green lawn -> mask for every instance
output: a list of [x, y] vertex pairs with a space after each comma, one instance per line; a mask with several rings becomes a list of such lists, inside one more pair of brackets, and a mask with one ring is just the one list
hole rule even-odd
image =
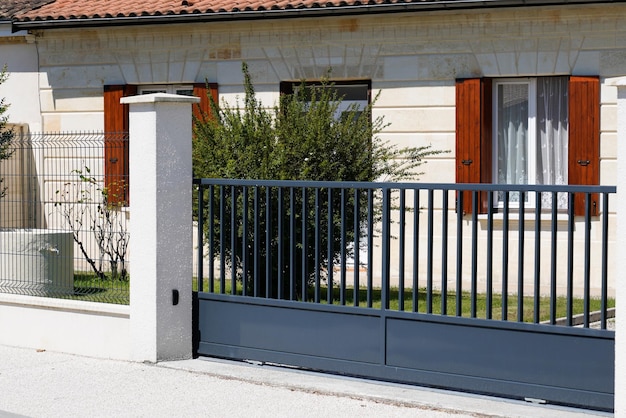
[[[87, 272], [79, 272], [74, 275], [74, 294], [62, 297], [77, 300], [81, 300], [119, 304], [129, 304], [129, 281], [111, 280], [100, 280], [94, 274]], [[413, 291], [405, 290], [403, 297], [403, 306], [401, 310], [400, 296], [398, 288], [392, 288], [390, 292], [389, 309], [413, 312]], [[510, 294], [507, 298], [506, 320], [517, 321], [518, 309], [518, 297]], [[493, 294], [491, 303], [492, 307], [491, 314], [492, 319], [503, 319], [503, 299], [501, 294]], [[523, 297], [523, 322], [534, 322], [534, 306], [535, 302], [533, 297]], [[487, 318], [487, 294], [477, 294], [476, 299], [475, 316], [479, 318]], [[541, 297], [539, 301], [540, 312], [539, 321], [545, 321], [550, 320], [551, 302], [549, 297]], [[471, 294], [463, 291], [461, 299], [461, 317], [472, 317]], [[445, 315], [456, 315], [457, 296], [455, 292], [448, 292], [446, 299], [446, 305]], [[428, 304], [425, 289], [419, 289], [417, 295], [417, 312], [428, 313]], [[442, 297], [440, 292], [434, 291], [430, 302], [431, 306], [431, 312], [435, 314], [442, 314]], [[567, 312], [567, 299], [559, 296], [556, 300], [556, 318], [565, 317]], [[372, 308], [381, 309], [381, 289], [373, 289], [370, 296]], [[574, 298], [572, 305], [573, 314], [579, 314], [584, 312], [584, 301], [579, 298]], [[355, 289], [347, 288], [344, 297], [344, 305], [354, 306]], [[359, 289], [358, 296], [358, 306], [367, 307], [368, 299], [368, 293], [366, 289]], [[341, 305], [340, 290], [333, 287], [332, 305]], [[590, 301], [590, 311], [596, 311], [600, 309], [600, 300], [593, 297]], [[327, 304], [328, 287], [320, 287], [320, 294], [321, 303]], [[225, 281], [225, 293], [230, 294], [232, 289], [230, 280]], [[218, 279], [214, 283], [214, 293], [220, 293], [220, 283]], [[608, 308], [615, 307], [615, 300], [610, 298], [607, 303]], [[241, 283], [237, 284], [236, 294], [242, 295]], [[193, 290], [197, 291], [197, 280], [193, 278]], [[208, 290], [208, 280], [204, 280], [204, 290]], [[314, 293], [310, 290], [308, 299], [313, 300]]]
[[[503, 298], [501, 294], [493, 294], [491, 304], [491, 319], [503, 319]], [[508, 295], [507, 299], [506, 320], [517, 321], [518, 309], [518, 297], [514, 295]], [[534, 307], [535, 301], [533, 297], [524, 297], [522, 308], [524, 322], [534, 322]], [[539, 297], [539, 321], [545, 321], [550, 320], [551, 302], [549, 297]], [[475, 317], [480, 318], [487, 318], [487, 294], [478, 294], [476, 298]], [[461, 294], [461, 317], [472, 317], [471, 295], [468, 291]], [[446, 307], [445, 314], [450, 315], [456, 315], [457, 296], [455, 292], [448, 292], [446, 299]], [[425, 289], [418, 289], [417, 298], [417, 312], [427, 313], [428, 304]], [[567, 313], [567, 301], [566, 296], [556, 297], [556, 318], [566, 317]], [[435, 314], [442, 314], [442, 297], [440, 292], [434, 291], [432, 295], [431, 306], [431, 312]], [[399, 289], [393, 287], [390, 291], [390, 298], [389, 309], [394, 310], [400, 310], [400, 304]], [[413, 312], [413, 291], [405, 290], [403, 295], [404, 305], [402, 311]], [[371, 293], [371, 300], [372, 308], [381, 309], [381, 289], [373, 289]], [[574, 298], [572, 302], [572, 311], [574, 315], [584, 313], [584, 300], [580, 298]], [[347, 288], [344, 297], [344, 305], [354, 306], [354, 289]], [[367, 307], [367, 290], [362, 288], [358, 293], [358, 306]], [[601, 302], [599, 298], [591, 298], [590, 303], [590, 312], [597, 311], [601, 309]], [[332, 305], [341, 305], [340, 291], [336, 286], [333, 290]], [[320, 294], [321, 303], [327, 303], [328, 287], [320, 287]], [[225, 281], [225, 293], [230, 294], [232, 290], [230, 279]], [[220, 283], [218, 279], [214, 283], [214, 293], [220, 293]], [[610, 298], [607, 302], [607, 308], [615, 307], [615, 300]], [[237, 284], [236, 294], [242, 295], [241, 283]], [[193, 290], [197, 291], [197, 279], [193, 280]], [[204, 280], [204, 290], [208, 291], [208, 280]], [[313, 292], [309, 291], [309, 300], [313, 300]]]
[[102, 280], [90, 272], [78, 272], [74, 274], [74, 294], [64, 297], [69, 299], [129, 305], [129, 296], [130, 286], [129, 281], [115, 280], [110, 279]]

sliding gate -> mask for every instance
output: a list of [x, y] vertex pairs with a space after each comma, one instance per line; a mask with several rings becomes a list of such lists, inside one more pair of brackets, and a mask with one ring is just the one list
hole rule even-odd
[[[274, 363], [348, 375], [604, 410], [613, 410], [614, 332], [610, 330], [615, 301], [610, 297], [612, 265], [607, 261], [610, 245], [608, 196], [613, 187], [451, 185], [249, 181], [195, 179], [198, 190], [198, 233], [205, 246], [198, 247], [197, 292], [196, 316], [197, 354]], [[580, 194], [585, 204], [585, 214], [575, 213], [574, 202]], [[486, 214], [478, 214], [481, 193], [488, 202]], [[454, 209], [463, 207], [463, 199], [470, 199], [470, 215]], [[532, 202], [530, 207], [510, 202]]]

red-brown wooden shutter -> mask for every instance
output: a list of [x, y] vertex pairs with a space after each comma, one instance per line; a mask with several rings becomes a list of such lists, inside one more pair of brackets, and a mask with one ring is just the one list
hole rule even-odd
[[[600, 161], [599, 157], [600, 141], [600, 85], [598, 77], [589, 77], [571, 76], [569, 83], [569, 132], [568, 155], [568, 184], [573, 185], [599, 185]], [[585, 195], [579, 194], [575, 197], [574, 210], [575, 215], [580, 216], [585, 215]], [[599, 203], [597, 194], [592, 194], [591, 215], [597, 216]]]
[[[193, 95], [201, 99], [200, 103], [194, 106], [193, 113], [194, 117], [198, 119], [198, 120], [202, 120], [203, 115], [205, 114], [212, 117], [211, 113], [211, 109], [210, 102], [207, 89], [207, 83], [195, 83], [193, 86]], [[218, 85], [215, 83], [208, 83], [208, 88], [213, 99], [215, 104], [219, 104], [218, 99]]]
[[129, 119], [128, 105], [124, 105], [119, 102], [122, 97], [135, 95], [137, 91], [136, 86], [126, 85], [104, 85], [104, 94], [105, 166], [105, 186], [108, 192], [108, 199], [110, 204], [127, 206], [129, 202], [129, 146], [128, 141]]
[[[466, 79], [456, 81], [456, 183], [491, 183], [492, 171], [492, 144], [491, 137], [492, 127], [491, 110], [492, 96], [490, 79]], [[472, 195], [469, 191], [463, 194], [463, 211], [466, 215], [472, 212]], [[479, 196], [479, 213], [487, 213], [487, 192], [481, 192]]]

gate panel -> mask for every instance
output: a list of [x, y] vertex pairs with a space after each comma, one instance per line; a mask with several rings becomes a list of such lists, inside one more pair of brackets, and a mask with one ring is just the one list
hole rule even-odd
[[210, 300], [202, 299], [207, 294], [201, 294], [199, 307], [200, 323], [199, 321], [201, 343], [280, 352], [367, 363], [379, 363], [382, 343], [380, 338], [375, 337], [371, 334], [379, 329], [380, 319], [375, 315], [368, 315], [350, 307], [327, 309], [320, 305], [304, 304], [282, 301], [212, 295]]
[[387, 319], [387, 365], [405, 369], [429, 372], [425, 381], [420, 377], [413, 381], [435, 385], [522, 398], [536, 398], [555, 403], [579, 405], [601, 409], [611, 409], [613, 404], [614, 333], [605, 331], [575, 328], [548, 329], [545, 325], [506, 323], [495, 324], [486, 320], [444, 317], [431, 318], [421, 315], [413, 319]]
[[510, 397], [518, 399], [537, 398], [548, 402], [606, 410], [613, 409], [614, 332], [605, 331], [537, 325], [487, 321], [478, 319], [456, 318], [340, 306], [327, 306], [307, 303], [204, 293], [198, 293], [200, 342], [197, 350], [198, 354], [238, 359], [250, 359], [342, 374]]
[[[196, 179], [198, 210], [198, 248], [198, 270], [198, 333], [197, 354], [269, 362], [342, 374], [522, 399], [531, 397], [553, 403], [612, 411], [614, 395], [614, 332], [609, 330], [609, 314], [614, 315], [615, 300], [609, 296], [614, 279], [609, 262], [609, 196], [617, 190], [608, 186], [578, 186], [394, 183], [350, 183], [295, 181]], [[559, 198], [589, 197], [597, 193], [602, 195], [602, 212], [596, 216], [575, 217], [572, 204], [567, 212], [559, 212]], [[488, 196], [486, 216], [479, 218], [477, 209], [467, 216], [451, 209], [449, 196], [461, 198], [464, 194]], [[495, 207], [492, 196], [503, 195], [502, 207]], [[520, 197], [511, 208], [512, 196]]]

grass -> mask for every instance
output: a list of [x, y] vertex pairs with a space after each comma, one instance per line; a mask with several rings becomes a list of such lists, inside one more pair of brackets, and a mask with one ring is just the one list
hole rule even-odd
[[[491, 303], [491, 318], [518, 321], [518, 295], [509, 295], [504, 299], [501, 294], [493, 293]], [[475, 312], [472, 316], [471, 294], [467, 292], [461, 292], [461, 317], [467, 317], [488, 318], [487, 311], [487, 294], [477, 294]], [[445, 314], [451, 316], [456, 316], [457, 295], [453, 292], [447, 292], [445, 311], [442, 306], [443, 299], [440, 291], [433, 291], [430, 303], [430, 312], [434, 314]], [[389, 292], [389, 310], [413, 312], [413, 291], [405, 290], [402, 298], [403, 302], [401, 307], [400, 293], [398, 288], [392, 288]], [[353, 288], [346, 288], [342, 304], [340, 289], [335, 287], [332, 294], [332, 305], [340, 305], [355, 306], [355, 293]], [[522, 322], [534, 322], [534, 297], [527, 296], [522, 298]], [[550, 320], [551, 309], [551, 301], [549, 297], [539, 297], [539, 322]], [[429, 312], [426, 292], [423, 288], [418, 290], [416, 297], [417, 305], [416, 312], [425, 313]], [[563, 296], [556, 297], [555, 318], [567, 317], [567, 298]], [[371, 308], [380, 309], [382, 305], [381, 296], [381, 289], [373, 289], [371, 293]], [[584, 313], [584, 300], [580, 298], [572, 298], [572, 309], [573, 315]], [[368, 307], [368, 291], [363, 288], [358, 291], [358, 306]], [[601, 310], [601, 302], [599, 298], [591, 298], [589, 302], [591, 312]], [[328, 303], [328, 288], [323, 285], [320, 289], [320, 302], [324, 304]], [[231, 294], [232, 290], [231, 281], [226, 279], [224, 293]], [[221, 293], [219, 280], [215, 280], [214, 285], [214, 293]], [[607, 308], [615, 308], [615, 299], [607, 299]], [[241, 283], [237, 283], [236, 294], [242, 295], [242, 288]], [[197, 279], [193, 280], [193, 290], [197, 291]], [[204, 291], [208, 290], [208, 280], [204, 279]], [[506, 316], [503, 315], [503, 304], [506, 298]], [[309, 291], [309, 300], [313, 300], [313, 292]]]
[[74, 294], [63, 297], [69, 299], [129, 305], [130, 284], [129, 280], [123, 280], [108, 279], [104, 280], [100, 279], [92, 272], [76, 272], [74, 275]]

